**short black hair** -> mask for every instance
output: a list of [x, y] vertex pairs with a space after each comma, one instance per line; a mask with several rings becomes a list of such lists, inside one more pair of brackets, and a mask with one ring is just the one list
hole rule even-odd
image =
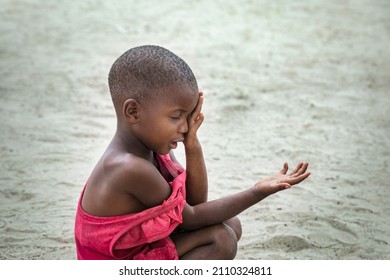
[[151, 45], [145, 45], [132, 48], [123, 53], [113, 64], [108, 75], [108, 83], [112, 99], [115, 107], [121, 106], [126, 99], [132, 98], [141, 103], [156, 94], [159, 88], [170, 86], [177, 83], [184, 84], [193, 88], [197, 91], [198, 87], [196, 79], [192, 71], [185, 61], [175, 54], [163, 47]]

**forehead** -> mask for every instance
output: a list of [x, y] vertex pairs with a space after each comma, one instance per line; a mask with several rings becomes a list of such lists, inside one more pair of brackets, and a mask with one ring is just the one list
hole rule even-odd
[[188, 111], [188, 110], [192, 111], [195, 107], [199, 98], [199, 94], [197, 90], [187, 85], [175, 85], [166, 87], [159, 89], [158, 96], [155, 100], [157, 104], [153, 105], [159, 105], [164, 106], [168, 110], [183, 110]]

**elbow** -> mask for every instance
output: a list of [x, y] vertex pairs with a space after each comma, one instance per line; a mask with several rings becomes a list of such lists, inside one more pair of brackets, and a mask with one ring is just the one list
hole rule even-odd
[[202, 228], [202, 223], [200, 222], [199, 215], [197, 215], [196, 207], [186, 204], [183, 210], [182, 215], [182, 223], [180, 226], [181, 229], [188, 231], [199, 229], [201, 226]]

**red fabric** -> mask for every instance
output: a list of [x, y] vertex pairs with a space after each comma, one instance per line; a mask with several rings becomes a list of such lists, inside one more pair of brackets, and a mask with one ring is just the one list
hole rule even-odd
[[185, 204], [185, 184], [186, 174], [183, 168], [172, 161], [168, 155], [157, 157], [162, 175], [172, 187], [172, 192], [169, 198], [160, 205], [138, 213], [118, 216], [106, 217], [101, 217], [93, 216], [85, 212], [81, 207], [82, 193], [79, 201], [76, 214], [75, 229], [75, 238], [77, 254], [77, 259], [151, 259], [155, 260], [170, 259], [178, 259], [177, 251], [173, 242], [169, 236], [178, 225], [182, 223], [182, 211]]

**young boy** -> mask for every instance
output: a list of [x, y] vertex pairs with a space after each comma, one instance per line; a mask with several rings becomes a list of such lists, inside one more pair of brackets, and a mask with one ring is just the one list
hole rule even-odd
[[[286, 163], [280, 172], [268, 178], [259, 181], [252, 187], [238, 193], [212, 201], [207, 201], [208, 186], [206, 169], [201, 146], [196, 133], [204, 119], [201, 110], [204, 98], [199, 92], [196, 80], [189, 66], [180, 58], [166, 49], [156, 46], [141, 46], [129, 50], [119, 57], [112, 66], [109, 75], [109, 87], [117, 118], [117, 130], [111, 142], [91, 174], [80, 197], [76, 215], [75, 230], [75, 239], [78, 259], [234, 259], [237, 249], [237, 243], [241, 235], [241, 225], [236, 215], [270, 195], [299, 183], [308, 177], [307, 163], [300, 163], [293, 172], [287, 174], [288, 167]], [[178, 164], [172, 152], [177, 146], [179, 141], [184, 143], [186, 158], [186, 171]]]

